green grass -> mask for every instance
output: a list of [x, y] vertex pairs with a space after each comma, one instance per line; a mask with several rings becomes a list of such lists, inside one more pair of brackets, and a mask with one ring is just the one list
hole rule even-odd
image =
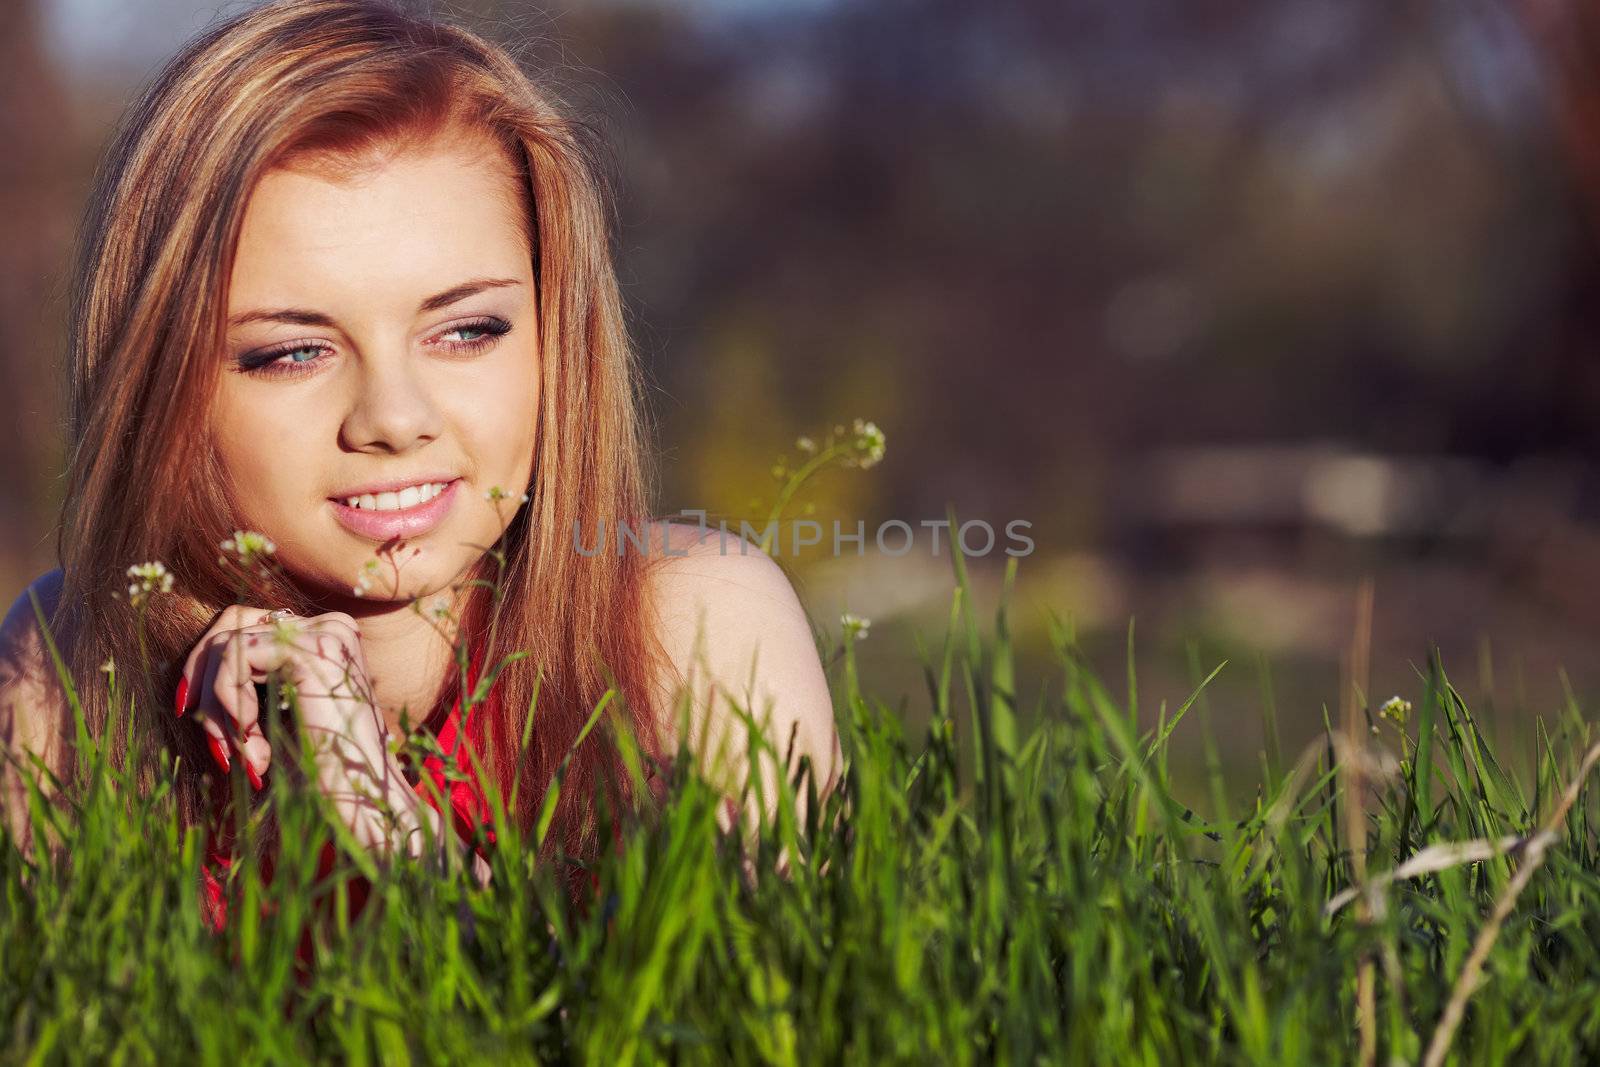
[[[1230, 807], [1235, 788], [1214, 772], [1204, 814], [1179, 801], [1170, 784], [1166, 746], [1191, 705], [1159, 709], [1156, 728], [1139, 732], [1137, 700], [1116, 698], [1089, 670], [1069, 625], [1053, 621], [1054, 678], [1015, 678], [1004, 602], [992, 623], [974, 613], [959, 556], [949, 628], [924, 655], [931, 729], [908, 739], [892, 707], [859, 691], [852, 643], [839, 649], [838, 722], [848, 763], [842, 787], [798, 823], [788, 788], [749, 862], [715, 824], [716, 795], [697, 774], [685, 774], [656, 817], [626, 820], [624, 849], [599, 861], [600, 898], [588, 911], [568, 903], [547, 865], [502, 821], [490, 887], [407, 860], [380, 867], [358, 856], [374, 886], [368, 908], [319, 928], [320, 954], [309, 981], [298, 983], [292, 967], [327, 812], [309, 797], [277, 788], [270, 799], [283, 828], [283, 874], [265, 888], [244, 868], [245, 907], [221, 937], [205, 928], [198, 904], [198, 835], [177, 833], [170, 796], [137, 797], [92, 748], [98, 784], [78, 812], [34, 810], [70, 842], [60, 863], [0, 842], [0, 1058], [8, 1062], [431, 1062], [944, 1063], [999, 1062], [1320, 1064], [1360, 1060], [1364, 1033], [1382, 1062], [1422, 1062], [1476, 942], [1487, 950], [1483, 973], [1448, 1041], [1448, 1062], [1594, 1062], [1600, 1055], [1600, 853], [1593, 830], [1597, 795], [1585, 778], [1568, 811], [1560, 807], [1592, 735], [1575, 705], [1539, 729], [1540, 759], [1525, 775], [1500, 764], [1436, 658], [1419, 675], [1411, 713], [1363, 709], [1303, 755], [1268, 753], [1254, 803]], [[1348, 840], [1364, 827], [1364, 869], [1376, 880], [1408, 861], [1440, 868], [1396, 880], [1329, 914], [1329, 901], [1356, 881]], [[780, 848], [799, 858], [787, 877], [771, 873]], [[1373, 1012], [1363, 1026], [1358, 989], [1370, 980]], [[1015, 707], [1016, 692], [1045, 692], [1038, 706]], [[1473, 860], [1458, 845], [1489, 841]]]

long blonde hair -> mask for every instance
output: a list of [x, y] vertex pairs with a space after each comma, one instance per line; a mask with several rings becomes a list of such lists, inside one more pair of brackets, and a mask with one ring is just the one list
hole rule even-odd
[[[607, 191], [598, 140], [523, 72], [503, 49], [463, 29], [370, 0], [278, 0], [205, 30], [167, 64], [126, 114], [98, 176], [81, 238], [70, 317], [70, 477], [57, 543], [65, 582], [55, 624], [75, 679], [94, 679], [107, 658], [136, 698], [146, 743], [134, 753], [144, 783], [154, 779], [162, 746], [182, 759], [177, 798], [186, 822], [203, 816], [201, 772], [209, 763], [200, 729], [172, 712], [172, 695], [187, 651], [233, 595], [235, 586], [217, 551], [234, 526], [227, 479], [202, 427], [220, 364], [229, 273], [247, 198], [263, 174], [296, 153], [351, 154], [459, 123], [486, 133], [503, 146], [527, 182], [540, 334], [545, 352], [530, 496], [497, 545], [505, 553], [504, 596], [483, 663], [526, 649], [499, 677], [488, 733], [496, 782], [507, 799], [520, 777], [514, 820], [529, 828], [554, 771], [605, 691], [614, 685], [648, 754], [660, 753], [651, 681], [664, 659], [643, 592], [648, 554], [572, 551], [574, 530], [646, 528], [651, 480], [639, 370], [628, 339], [611, 258]], [[597, 730], [574, 753], [546, 845], [584, 856], [597, 847], [588, 809], [604, 780], [631, 797], [616, 747]], [[150, 600], [142, 625], [152, 671], [138, 675], [137, 610], [122, 596], [129, 564], [160, 559], [176, 577], [176, 592]], [[90, 731], [120, 757], [123, 738], [102, 737], [110, 710], [103, 686], [87, 685], [81, 694]], [[264, 591], [275, 605], [308, 611], [301, 593], [284, 580]], [[462, 630], [486, 640], [488, 602], [478, 596]], [[531, 709], [536, 721], [525, 760], [514, 760]], [[495, 579], [493, 560], [484, 556], [473, 577]]]

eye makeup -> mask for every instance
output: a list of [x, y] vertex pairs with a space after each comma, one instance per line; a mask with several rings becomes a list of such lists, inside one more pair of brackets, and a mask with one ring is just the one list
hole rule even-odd
[[[302, 377], [315, 372], [333, 356], [334, 346], [319, 340], [293, 340], [239, 354], [234, 360], [235, 370], [257, 378], [290, 379]], [[448, 325], [426, 343], [430, 346], [468, 354], [487, 349], [512, 330], [510, 322], [496, 316], [482, 316]], [[447, 339], [453, 334], [468, 335], [454, 340]]]

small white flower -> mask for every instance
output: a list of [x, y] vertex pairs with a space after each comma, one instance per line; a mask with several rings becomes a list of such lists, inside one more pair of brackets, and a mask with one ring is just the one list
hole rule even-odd
[[795, 443], [795, 447], [800, 451], [807, 454], [811, 454], [815, 453], [817, 446], [815, 441], [811, 437], [802, 435], [798, 437]]
[[241, 565], [247, 569], [276, 553], [276, 545], [267, 537], [257, 531], [235, 531], [232, 537], [222, 541], [219, 546], [224, 554], [234, 554]]
[[115, 668], [113, 658], [108, 658], [105, 662], [101, 664], [99, 669], [103, 672], [109, 675], [114, 674]]
[[381, 566], [377, 558], [366, 560], [357, 576], [355, 585], [352, 594], [358, 597], [364, 596], [371, 589], [373, 581]]
[[864, 469], [869, 468], [879, 462], [884, 456], [886, 449], [886, 436], [873, 422], [857, 418], [853, 422], [851, 443], [854, 453], [846, 462], [850, 465]]
[[846, 637], [861, 640], [868, 636], [872, 620], [846, 612], [841, 614], [840, 618]]
[[171, 593], [173, 586], [173, 576], [161, 562], [154, 561], [130, 566], [127, 571], [127, 576], [136, 580], [128, 586], [129, 601], [136, 607], [142, 606], [152, 595], [159, 593]]
[[1380, 717], [1389, 719], [1400, 725], [1404, 725], [1413, 709], [1413, 704], [1396, 694], [1383, 703], [1380, 709]]

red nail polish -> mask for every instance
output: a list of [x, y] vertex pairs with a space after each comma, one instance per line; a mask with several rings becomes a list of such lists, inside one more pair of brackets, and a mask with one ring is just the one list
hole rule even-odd
[[225, 774], [232, 768], [223, 744], [214, 737], [208, 735], [208, 742], [214, 759]]
[[188, 693], [188, 682], [186, 677], [180, 677], [177, 688], [175, 703], [176, 715], [181, 717], [184, 711], [186, 700]]
[[260, 777], [248, 760], [244, 760], [244, 765], [248, 779], [254, 791], [259, 792], [262, 788], [262, 781]]

